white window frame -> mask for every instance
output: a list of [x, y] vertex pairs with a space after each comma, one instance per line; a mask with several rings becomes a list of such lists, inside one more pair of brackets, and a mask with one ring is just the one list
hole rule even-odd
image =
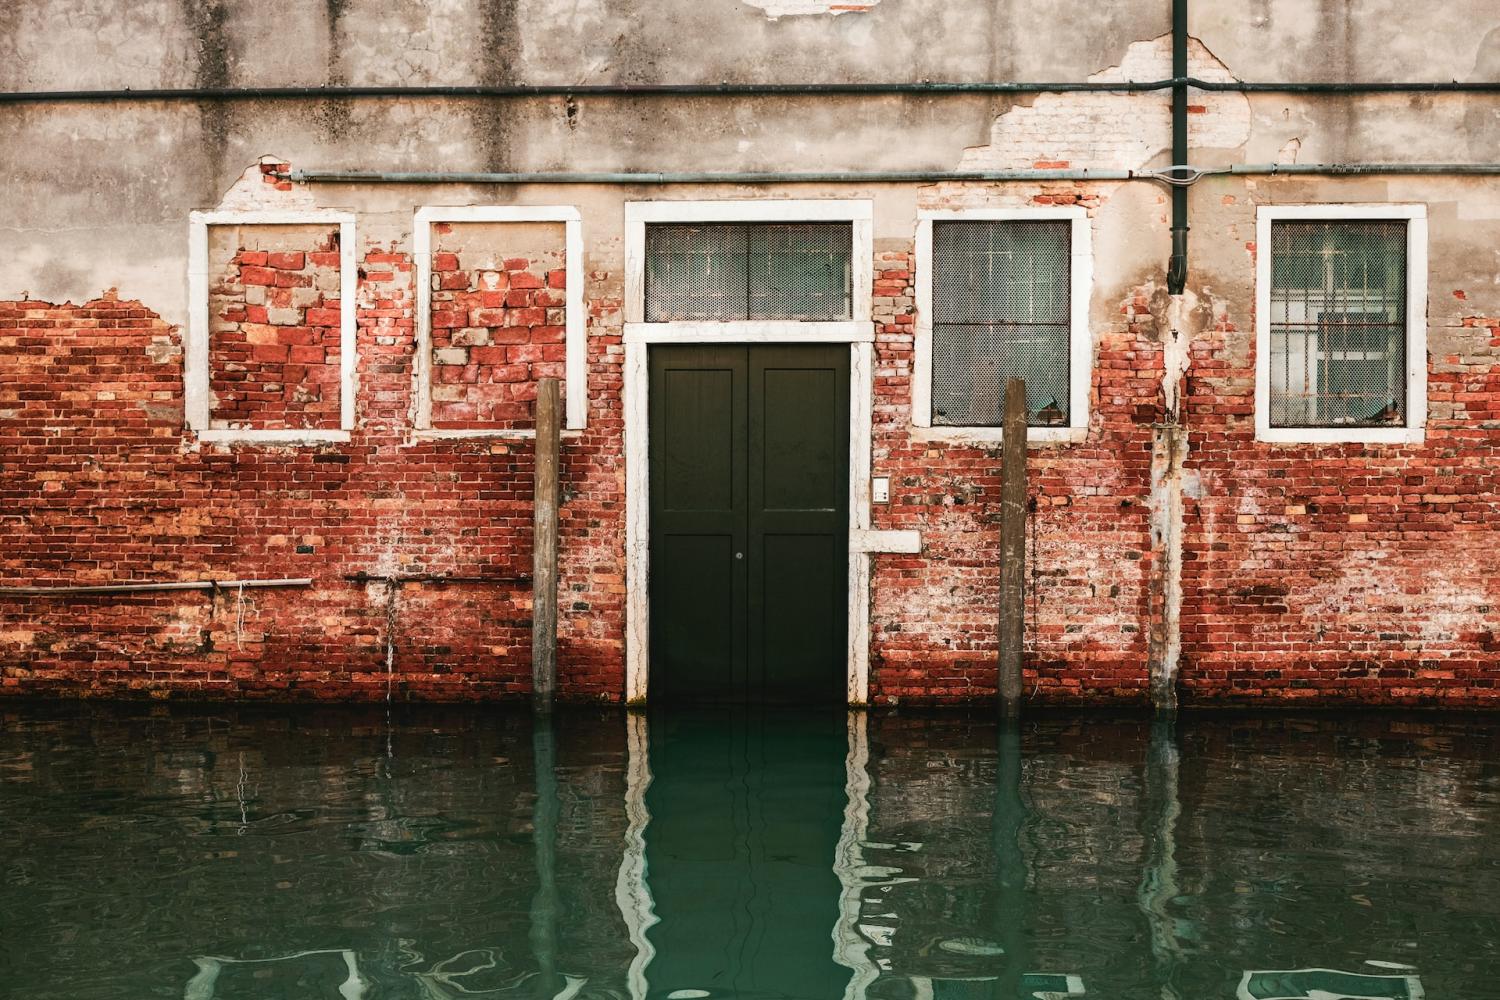
[[565, 312], [565, 430], [582, 430], [586, 425], [588, 399], [586, 321], [583, 303], [583, 244], [580, 211], [574, 206], [422, 206], [415, 211], [413, 229], [413, 253], [416, 263], [416, 355], [413, 367], [413, 422], [417, 438], [534, 438], [535, 428], [486, 428], [434, 429], [431, 424], [432, 312], [432, 226], [437, 223], [560, 223], [564, 224]]
[[932, 237], [934, 221], [1069, 221], [1070, 225], [1070, 289], [1069, 424], [1055, 427], [1027, 427], [1028, 442], [1077, 443], [1085, 440], [1088, 426], [1094, 356], [1089, 314], [1093, 277], [1091, 224], [1086, 208], [1075, 206], [1004, 209], [921, 210], [918, 214], [915, 253], [915, 285], [916, 317], [911, 388], [914, 437], [924, 440], [984, 443], [1000, 442], [1004, 436], [1001, 427], [932, 424], [933, 324], [933, 278]]
[[[1280, 443], [1342, 443], [1383, 444], [1420, 443], [1424, 440], [1427, 414], [1427, 331], [1428, 231], [1425, 204], [1340, 203], [1260, 206], [1257, 210], [1255, 439]], [[1274, 427], [1270, 426], [1272, 235], [1272, 223], [1286, 220], [1317, 221], [1405, 221], [1407, 225], [1406, 326], [1406, 425], [1395, 427], [1356, 426], [1326, 427]]]
[[[921, 537], [917, 530], [878, 530], [872, 528], [871, 489], [874, 367], [874, 341], [871, 307], [873, 284], [873, 204], [872, 200], [826, 200], [630, 202], [625, 205], [626, 279], [623, 388], [626, 495], [626, 702], [637, 705], [647, 699], [649, 679], [649, 351], [652, 344], [689, 343], [724, 345], [770, 343], [844, 343], [850, 351], [848, 638], [846, 665], [846, 698], [851, 705], [864, 705], [868, 698], [870, 634], [870, 573], [872, 553], [920, 553]], [[852, 320], [839, 322], [752, 321], [644, 323], [645, 225], [650, 222], [704, 223], [840, 221], [852, 223]]]
[[[748, 343], [796, 342], [801, 343], [873, 343], [874, 331], [871, 312], [873, 276], [873, 208], [870, 200], [809, 199], [803, 200], [751, 201], [631, 202], [626, 204], [625, 342], [630, 343], [699, 343], [710, 335], [725, 342]], [[644, 321], [646, 232], [649, 223], [754, 223], [758, 222], [845, 222], [851, 224], [851, 319], [840, 321], [695, 321], [649, 322]]]
[[[346, 211], [314, 210], [291, 210], [196, 211], [189, 214], [189, 321], [184, 353], [184, 415], [186, 426], [205, 442], [247, 442], [269, 444], [311, 444], [348, 441], [354, 427], [357, 380], [356, 294], [357, 290], [355, 215]], [[287, 226], [338, 225], [340, 234], [340, 429], [237, 429], [212, 427], [210, 391], [209, 227], [228, 226]]]

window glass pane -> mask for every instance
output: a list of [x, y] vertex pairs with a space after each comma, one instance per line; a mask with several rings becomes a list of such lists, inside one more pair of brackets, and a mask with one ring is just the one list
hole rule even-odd
[[1406, 223], [1399, 221], [1345, 222], [1273, 222], [1270, 334], [1270, 425], [1274, 427], [1373, 426], [1405, 424]]
[[749, 227], [749, 318], [755, 320], [842, 320], [852, 316], [851, 287], [852, 227], [846, 224], [771, 224]]
[[933, 351], [932, 420], [936, 425], [999, 426], [1005, 381], [1015, 376], [1025, 380], [1029, 423], [1036, 427], [1069, 424], [1070, 372], [1071, 224], [1066, 221], [959, 221], [933, 223]]
[[766, 320], [832, 321], [852, 318], [852, 226], [848, 223], [675, 224], [647, 225], [645, 315], [648, 322]]
[[737, 225], [674, 225], [649, 225], [646, 230], [646, 274], [645, 313], [647, 321], [746, 319], [746, 293], [748, 282], [745, 227]]

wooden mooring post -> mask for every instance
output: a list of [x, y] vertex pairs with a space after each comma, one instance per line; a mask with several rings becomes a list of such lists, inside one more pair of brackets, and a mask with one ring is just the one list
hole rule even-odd
[[1022, 659], [1024, 636], [1024, 604], [1027, 420], [1024, 381], [1012, 377], [1006, 382], [1002, 427], [1001, 541], [998, 686], [1001, 714], [1006, 718], [1018, 717], [1022, 692]]
[[535, 710], [545, 713], [551, 711], [556, 685], [556, 654], [558, 577], [559, 483], [561, 416], [559, 382], [553, 378], [543, 378], [538, 383], [536, 406], [532, 620], [533, 697]]

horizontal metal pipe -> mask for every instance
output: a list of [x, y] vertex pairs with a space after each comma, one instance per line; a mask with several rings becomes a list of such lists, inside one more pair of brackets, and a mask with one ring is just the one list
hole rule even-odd
[[394, 584], [417, 583], [476, 583], [521, 585], [531, 583], [531, 577], [526, 575], [516, 576], [474, 576], [430, 574], [385, 575], [360, 572], [344, 575], [344, 580], [360, 583], [385, 583]]
[[295, 86], [212, 88], [127, 88], [92, 90], [0, 92], [0, 104], [66, 103], [127, 101], [158, 102], [219, 100], [318, 100], [376, 98], [426, 99], [431, 98], [674, 97], [754, 96], [1024, 94], [1068, 92], [1144, 92], [1165, 90], [1182, 83], [1197, 90], [1225, 92], [1339, 94], [1386, 93], [1500, 93], [1500, 81], [1290, 82], [1211, 81], [1190, 77], [1143, 81], [1084, 81], [1062, 82], [987, 81], [966, 82], [948, 81], [792, 83], [616, 84], [555, 84], [479, 86]]
[[1221, 168], [1205, 170], [1203, 174], [1258, 175], [1301, 174], [1340, 175], [1493, 175], [1500, 174], [1500, 163], [1358, 163], [1336, 164], [1270, 164], [1235, 164], [1226, 169]]
[[0, 595], [63, 596], [61, 595], [225, 589], [307, 586], [313, 582], [310, 578], [292, 579], [266, 579], [148, 582], [101, 585], [66, 586], [0, 586]]
[[1190, 88], [1211, 92], [1342, 94], [1418, 93], [1500, 93], [1500, 81], [1336, 82], [1282, 82], [1210, 81], [1189, 77], [1186, 83]]
[[536, 98], [596, 96], [605, 97], [693, 97], [740, 96], [1020, 94], [1052, 92], [1138, 92], [1168, 89], [1173, 81], [1008, 82], [1004, 81], [958, 82], [926, 81], [903, 82], [654, 84], [612, 84], [457, 86], [302, 86], [215, 88], [164, 88], [14, 92], [0, 93], [0, 103], [305, 99], [323, 100], [384, 97], [399, 98]]
[[529, 172], [351, 171], [294, 169], [283, 176], [298, 182], [383, 183], [668, 185], [673, 184], [910, 183], [930, 183], [960, 181], [993, 182], [1070, 180], [1079, 181], [1168, 181], [1175, 170], [1195, 181], [1202, 176], [1303, 174], [1312, 175], [1500, 175], [1500, 163], [1396, 163], [1284, 164], [1234, 164], [1228, 167], [1198, 168], [1186, 165], [1156, 170], [1045, 169], [986, 171], [892, 170], [861, 171], [727, 172], [698, 171], [678, 172]]
[[1124, 180], [1153, 179], [1153, 171], [1081, 169], [982, 171], [899, 170], [778, 172], [774, 171], [734, 172], [693, 171], [679, 172], [453, 172], [422, 171], [408, 172], [316, 170], [294, 169], [282, 176], [294, 181], [369, 183], [551, 184], [654, 185], [675, 184], [882, 183], [926, 183], [946, 181]]

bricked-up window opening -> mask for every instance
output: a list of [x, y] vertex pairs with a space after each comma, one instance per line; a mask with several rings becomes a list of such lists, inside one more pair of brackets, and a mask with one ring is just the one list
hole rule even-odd
[[265, 430], [329, 430], [341, 427], [341, 272], [340, 233], [338, 226], [216, 226], [210, 235], [209, 338], [208, 363], [211, 427]]
[[645, 229], [645, 317], [648, 322], [693, 321], [835, 321], [852, 319], [852, 226], [847, 223], [650, 224]]
[[1028, 421], [1031, 426], [1063, 426], [1070, 422], [1071, 225], [1067, 220], [937, 221], [932, 230], [932, 423], [972, 427], [1000, 425], [1005, 381], [1015, 376], [1025, 380]]
[[537, 384], [541, 378], [556, 378], [566, 386], [566, 277], [563, 223], [518, 222], [438, 223], [432, 237], [430, 339], [430, 427], [441, 430], [515, 429], [533, 427]]
[[1270, 427], [1400, 426], [1406, 422], [1407, 223], [1402, 221], [1336, 222], [1318, 221], [1274, 222], [1272, 226], [1270, 314]]

